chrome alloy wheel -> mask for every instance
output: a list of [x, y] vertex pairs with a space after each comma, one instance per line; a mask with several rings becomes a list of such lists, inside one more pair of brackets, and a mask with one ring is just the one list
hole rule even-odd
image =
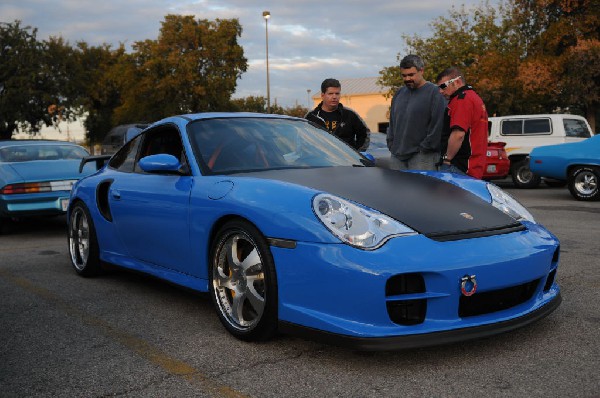
[[69, 250], [73, 266], [79, 271], [84, 271], [88, 263], [90, 248], [90, 230], [87, 215], [82, 207], [76, 206], [73, 210], [71, 214], [69, 226]]
[[242, 331], [250, 330], [260, 322], [265, 308], [266, 292], [263, 262], [256, 244], [250, 236], [239, 230], [234, 230], [229, 234], [223, 237], [218, 245], [212, 274], [213, 292], [219, 310], [227, 322], [232, 328]]
[[574, 182], [574, 187], [581, 195], [586, 196], [590, 196], [594, 194], [594, 192], [598, 190], [598, 179], [596, 175], [590, 170], [583, 170], [576, 175]]

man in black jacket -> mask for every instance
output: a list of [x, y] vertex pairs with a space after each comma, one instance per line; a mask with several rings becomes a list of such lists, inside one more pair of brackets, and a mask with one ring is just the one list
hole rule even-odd
[[335, 79], [329, 78], [323, 81], [321, 85], [321, 94], [322, 102], [313, 110], [307, 113], [305, 118], [322, 126], [332, 134], [338, 137], [357, 150], [365, 150], [368, 145], [369, 141], [368, 137], [369, 131], [363, 120], [351, 108], [346, 108], [339, 102], [341, 94], [341, 85], [339, 81]]

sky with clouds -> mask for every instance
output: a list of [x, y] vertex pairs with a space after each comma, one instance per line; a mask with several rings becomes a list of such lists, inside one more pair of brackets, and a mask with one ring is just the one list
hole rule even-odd
[[397, 64], [397, 54], [407, 55], [402, 36], [417, 34], [424, 37], [431, 35], [430, 23], [452, 8], [464, 5], [468, 8], [481, 4], [481, 0], [444, 0], [398, 1], [360, 0], [333, 1], [301, 0], [295, 1], [215, 0], [1, 0], [0, 5], [0, 22], [21, 21], [23, 25], [38, 28], [37, 39], [42, 40], [52, 36], [61, 36], [73, 45], [78, 41], [84, 41], [91, 45], [111, 44], [115, 47], [122, 42], [129, 48], [134, 42], [158, 37], [161, 22], [166, 14], [193, 15], [199, 19], [238, 18], [243, 29], [239, 42], [243, 47], [249, 66], [239, 82], [234, 97], [266, 95], [266, 33], [262, 11], [269, 10], [272, 17], [268, 20], [270, 87], [271, 101], [285, 107], [297, 105], [308, 106], [308, 90], [317, 95], [322, 80], [329, 77], [341, 79], [378, 76], [382, 68]]

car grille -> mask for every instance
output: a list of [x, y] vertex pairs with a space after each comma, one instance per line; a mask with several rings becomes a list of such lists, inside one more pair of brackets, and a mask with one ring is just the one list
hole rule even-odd
[[540, 282], [540, 278], [531, 282], [507, 288], [484, 292], [478, 292], [471, 296], [461, 296], [459, 303], [459, 316], [464, 317], [475, 316], [508, 309], [525, 302], [531, 298]]
[[[426, 317], [429, 299], [447, 297], [447, 294], [428, 292], [425, 285], [425, 281], [422, 275], [418, 273], [394, 275], [387, 280], [385, 291], [387, 311], [391, 321], [397, 324], [405, 326], [417, 325], [424, 322]], [[531, 299], [540, 283], [544, 283], [543, 289], [545, 292], [551, 289], [555, 279], [556, 269], [553, 269], [545, 278], [541, 278], [519, 285], [490, 291], [478, 292], [471, 296], [460, 296], [458, 306], [458, 316], [462, 318], [481, 315], [509, 309]]]

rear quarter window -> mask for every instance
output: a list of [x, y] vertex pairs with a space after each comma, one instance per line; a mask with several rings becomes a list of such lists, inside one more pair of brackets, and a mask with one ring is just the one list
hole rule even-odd
[[569, 137], [587, 138], [591, 137], [591, 133], [587, 125], [584, 121], [576, 119], [564, 119], [563, 122], [564, 127], [566, 136]]

